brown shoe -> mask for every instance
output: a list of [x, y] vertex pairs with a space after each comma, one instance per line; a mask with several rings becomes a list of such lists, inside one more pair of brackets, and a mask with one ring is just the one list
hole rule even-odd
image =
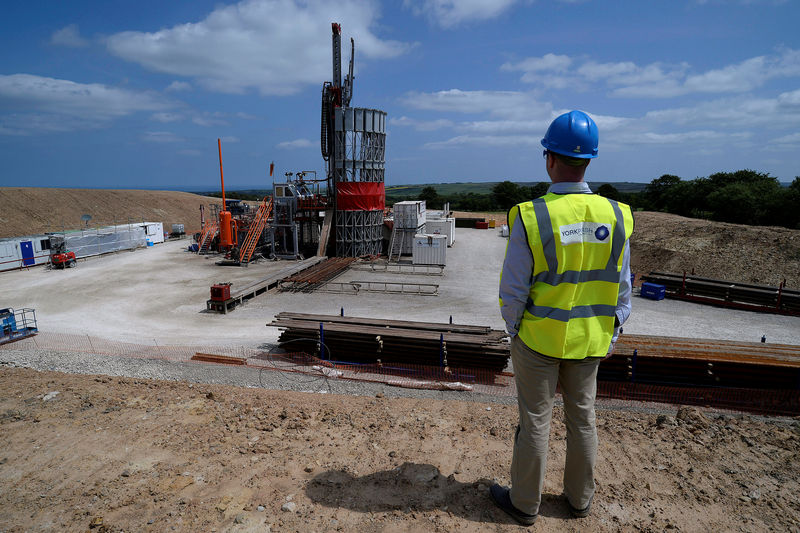
[[529, 526], [534, 524], [539, 514], [528, 514], [521, 511], [514, 506], [510, 499], [510, 489], [497, 484], [490, 487], [490, 492], [493, 499], [497, 506], [522, 525]]

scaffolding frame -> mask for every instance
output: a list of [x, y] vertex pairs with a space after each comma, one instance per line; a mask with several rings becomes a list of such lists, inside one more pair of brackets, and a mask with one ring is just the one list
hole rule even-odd
[[[383, 183], [385, 170], [385, 137], [386, 113], [380, 110], [361, 108], [341, 107], [334, 110], [334, 151], [331, 163], [332, 176], [335, 184], [343, 182], [370, 182]], [[382, 251], [382, 240], [383, 210], [342, 210], [337, 208], [335, 214], [336, 255], [342, 257], [357, 257], [367, 255], [379, 255]]]

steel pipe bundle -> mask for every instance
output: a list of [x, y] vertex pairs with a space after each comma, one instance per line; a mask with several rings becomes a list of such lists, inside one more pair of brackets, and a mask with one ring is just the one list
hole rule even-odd
[[773, 313], [793, 315], [800, 315], [800, 291], [786, 288], [783, 283], [778, 287], [727, 281], [700, 277], [692, 275], [658, 272], [653, 272], [641, 277], [642, 281], [655, 283], [665, 286], [667, 297], [721, 306]]
[[284, 329], [279, 339], [282, 343], [292, 341], [292, 351], [302, 350], [308, 353], [319, 354], [318, 344], [321, 324], [324, 344], [330, 352], [319, 355], [332, 360], [359, 363], [395, 363], [441, 367], [483, 369], [498, 373], [504, 371], [510, 356], [509, 345], [502, 340], [506, 333], [483, 326], [432, 323], [293, 313], [278, 313], [270, 325]]

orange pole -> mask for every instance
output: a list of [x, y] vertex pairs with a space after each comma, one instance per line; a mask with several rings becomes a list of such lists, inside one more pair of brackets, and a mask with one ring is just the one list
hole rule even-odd
[[226, 209], [225, 197], [224, 182], [223, 166], [222, 162], [221, 147], [221, 141], [218, 137], [219, 164], [220, 168], [221, 185], [223, 205], [222, 207], [223, 211]]

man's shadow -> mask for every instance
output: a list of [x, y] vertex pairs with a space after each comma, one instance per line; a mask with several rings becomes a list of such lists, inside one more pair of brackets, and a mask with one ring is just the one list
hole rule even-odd
[[[427, 464], [404, 463], [396, 468], [358, 477], [341, 470], [331, 470], [318, 474], [306, 486], [306, 495], [315, 503], [334, 508], [343, 508], [361, 512], [389, 512], [396, 511], [407, 513], [430, 511], [438, 509], [470, 521], [486, 523], [516, 523], [494, 504], [488, 489], [494, 482], [490, 479], [482, 478], [472, 482], [458, 481], [454, 475], [444, 476], [437, 467]], [[560, 495], [544, 494], [539, 511], [540, 515], [566, 519], [570, 516]]]

